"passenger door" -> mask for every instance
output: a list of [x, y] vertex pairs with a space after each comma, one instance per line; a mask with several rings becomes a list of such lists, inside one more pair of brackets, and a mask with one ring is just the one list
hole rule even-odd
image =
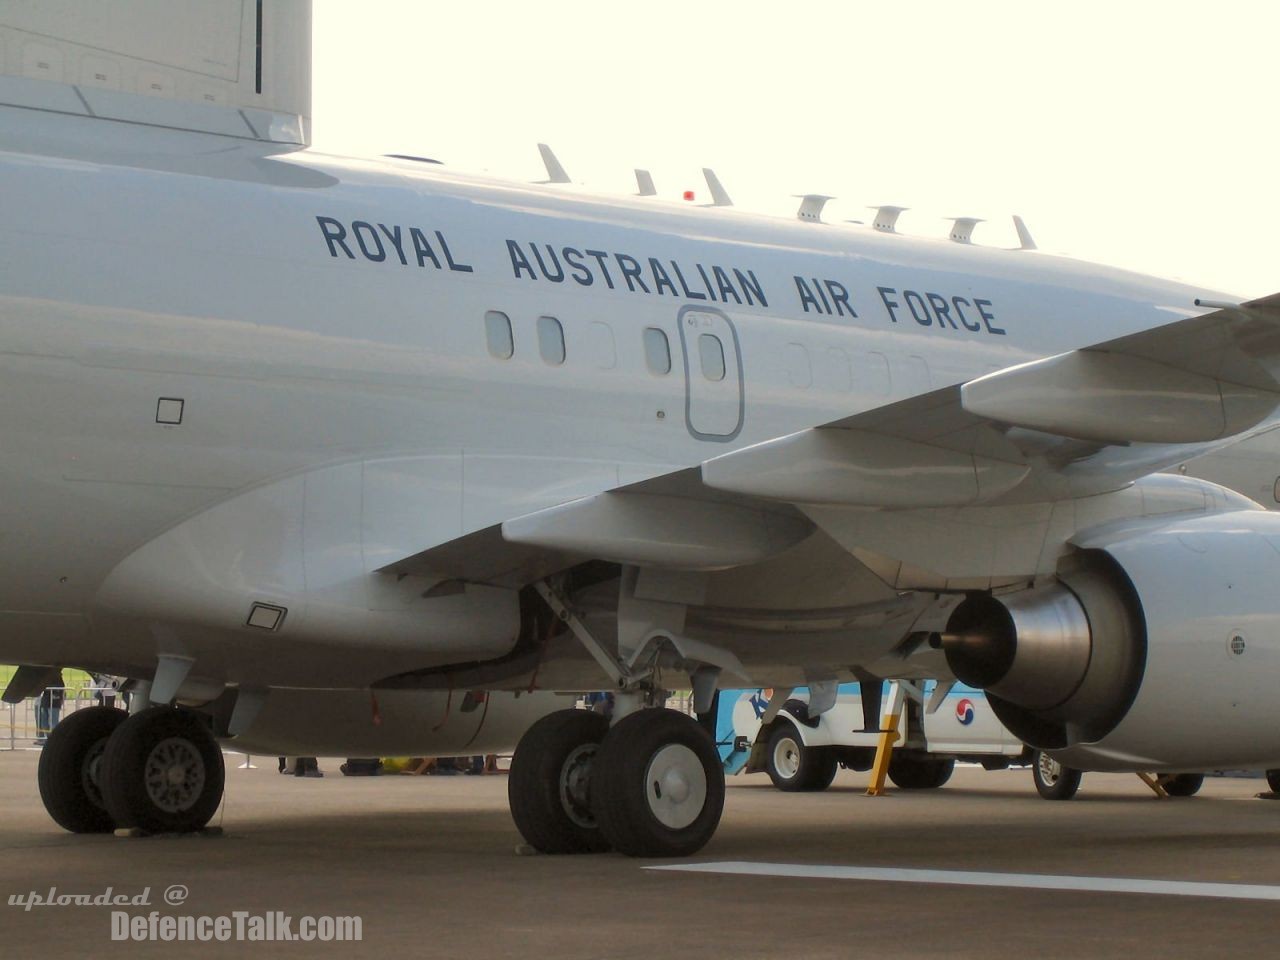
[[714, 309], [689, 306], [681, 310], [678, 320], [686, 379], [686, 424], [691, 435], [700, 440], [727, 442], [735, 438], [742, 429], [744, 414], [744, 387], [740, 348], [736, 330], [727, 316]]

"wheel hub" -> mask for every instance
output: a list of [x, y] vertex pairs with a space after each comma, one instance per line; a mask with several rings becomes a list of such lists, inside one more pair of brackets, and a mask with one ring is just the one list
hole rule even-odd
[[780, 776], [787, 780], [794, 779], [799, 771], [800, 754], [796, 743], [790, 737], [781, 739], [775, 747], [773, 757], [774, 768]]
[[645, 777], [647, 798], [650, 810], [660, 823], [671, 829], [683, 829], [694, 823], [704, 808], [707, 796], [707, 778], [700, 759], [694, 751], [682, 744], [668, 744], [656, 752], [650, 761]]
[[571, 821], [583, 828], [594, 829], [597, 825], [590, 808], [590, 781], [592, 764], [599, 745], [593, 742], [580, 745], [568, 755], [561, 769], [559, 792], [562, 807]]
[[1038, 765], [1042, 780], [1047, 784], [1052, 786], [1057, 783], [1062, 773], [1062, 765], [1051, 757], [1045, 754], [1041, 753], [1038, 759]]
[[102, 796], [100, 781], [101, 762], [107, 740], [104, 738], [92, 744], [85, 754], [81, 770], [81, 784], [83, 792], [90, 802], [100, 809], [105, 809], [105, 803]]
[[183, 812], [194, 806], [202, 795], [206, 781], [205, 765], [198, 749], [188, 740], [177, 736], [160, 741], [151, 751], [144, 766], [144, 782], [148, 797], [159, 809], [167, 813]]

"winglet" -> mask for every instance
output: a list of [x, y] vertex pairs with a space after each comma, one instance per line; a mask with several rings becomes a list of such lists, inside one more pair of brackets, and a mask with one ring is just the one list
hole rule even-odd
[[1036, 250], [1037, 246], [1033, 238], [1021, 217], [1015, 214], [1012, 218], [1020, 244], [1020, 249], [1027, 250]]
[[984, 221], [980, 218], [964, 217], [952, 217], [953, 225], [949, 238], [954, 242], [966, 244], [971, 243], [971, 235], [975, 226]]
[[571, 179], [553, 152], [549, 145], [539, 142], [538, 147], [549, 178], [546, 182], [553, 183], [571, 183]]
[[821, 213], [827, 201], [835, 198], [825, 195], [810, 194], [806, 195], [795, 195], [801, 197], [802, 202], [797, 212], [798, 219], [814, 222], [821, 222]]
[[638, 196], [655, 196], [657, 192], [650, 171], [644, 169], [636, 168], [635, 173], [638, 189]]
[[873, 228], [879, 232], [896, 233], [896, 223], [901, 213], [908, 208], [890, 205], [882, 205], [875, 208], [877, 212], [873, 220]]
[[732, 206], [733, 202], [713, 170], [709, 168], [703, 168], [703, 173], [713, 200], [711, 206]]

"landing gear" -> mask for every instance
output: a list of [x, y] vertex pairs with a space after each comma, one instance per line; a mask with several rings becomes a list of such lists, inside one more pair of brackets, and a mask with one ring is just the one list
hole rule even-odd
[[725, 800], [723, 770], [712, 739], [694, 719], [672, 710], [649, 708], [630, 713], [610, 728], [605, 717], [583, 710], [562, 711], [543, 718], [523, 736], [512, 762], [508, 791], [513, 820], [527, 843], [541, 852], [557, 854], [597, 852], [612, 848], [630, 856], [659, 857], [690, 855], [703, 847], [716, 830]]
[[918, 757], [896, 753], [891, 756], [887, 773], [889, 778], [898, 788], [911, 790], [940, 788], [949, 780], [954, 770], [954, 760], [942, 760]]
[[1266, 770], [1266, 778], [1268, 785], [1272, 792], [1280, 794], [1280, 769]]
[[776, 788], [788, 792], [805, 792], [825, 790], [832, 782], [837, 771], [838, 761], [829, 749], [806, 747], [795, 729], [788, 721], [782, 720], [769, 738], [766, 749], [766, 770]]
[[221, 749], [201, 718], [190, 712], [166, 707], [153, 707], [131, 716], [120, 724], [107, 742], [100, 765], [102, 795], [106, 808], [118, 827], [137, 827], [150, 832], [191, 832], [203, 828], [215, 812], [223, 796], [224, 770]]
[[615, 693], [612, 724], [586, 712], [570, 711], [541, 720], [523, 738], [513, 759], [509, 796], [513, 819], [527, 842], [537, 850], [558, 853], [612, 848], [629, 856], [662, 857], [691, 855], [708, 843], [720, 821], [725, 793], [724, 772], [712, 733], [691, 716], [658, 707], [667, 697], [659, 681], [664, 666], [684, 671], [690, 677], [696, 713], [711, 714], [722, 669], [746, 676], [736, 657], [708, 643], [678, 636], [684, 613], [679, 605], [640, 597], [636, 591], [640, 570], [624, 566], [619, 583], [616, 635], [608, 645], [594, 635], [565, 592], [565, 577], [535, 583], [552, 616], [565, 624], [610, 679]]
[[221, 751], [209, 730], [195, 714], [167, 707], [154, 707], [131, 716], [122, 711], [98, 705], [73, 712], [53, 730], [39, 760], [38, 781], [42, 800], [51, 817], [63, 828], [76, 833], [108, 832], [118, 827], [137, 827], [153, 832], [190, 832], [204, 827], [221, 801], [224, 773]]
[[571, 709], [550, 714], [533, 725], [521, 739], [511, 764], [508, 785], [509, 806], [517, 828], [528, 843], [540, 852], [554, 854], [598, 852], [608, 849], [609, 843], [601, 834], [590, 804], [590, 786], [594, 763], [600, 744], [608, 732], [608, 721], [604, 716], [587, 711]]
[[1082, 779], [1082, 772], [1065, 766], [1045, 753], [1036, 750], [1033, 757], [1032, 769], [1035, 785], [1041, 797], [1048, 800], [1071, 800], [1078, 790]]
[[591, 785], [591, 806], [603, 835], [619, 853], [637, 857], [670, 857], [691, 855], [703, 847], [713, 836], [722, 814], [725, 791], [723, 769], [714, 742], [693, 718], [667, 709], [644, 709], [631, 714], [616, 723], [605, 738], [595, 759]]
[[39, 792], [46, 809], [55, 822], [67, 830], [76, 833], [110, 832], [116, 826], [104, 803], [100, 781], [103, 756], [108, 740], [127, 718], [125, 711], [96, 705], [75, 711], [52, 730], [40, 756], [38, 771]]
[[1180, 797], [1188, 797], [1193, 796], [1201, 789], [1204, 779], [1203, 774], [1177, 774], [1162, 783], [1163, 788], [1169, 796]]

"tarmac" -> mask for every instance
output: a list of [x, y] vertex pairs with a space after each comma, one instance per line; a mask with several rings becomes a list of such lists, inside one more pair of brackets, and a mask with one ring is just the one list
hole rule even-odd
[[[35, 778], [38, 752], [0, 752], [0, 894], [0, 956], [31, 958], [200, 955], [489, 958], [848, 957], [1202, 957], [1269, 955], [1280, 933], [1280, 802], [1265, 800], [1265, 780], [1210, 778], [1196, 798], [1157, 800], [1135, 776], [1088, 774], [1075, 801], [1039, 800], [1027, 769], [996, 772], [964, 767], [940, 790], [865, 797], [866, 774], [841, 772], [832, 788], [822, 794], [782, 794], [762, 775], [730, 778], [724, 818], [717, 836], [691, 863], [749, 865], [712, 868], [804, 872], [839, 867], [872, 879], [658, 871], [658, 863], [608, 854], [573, 857], [524, 855], [507, 811], [503, 775], [343, 778], [336, 760], [322, 760], [323, 780], [278, 775], [274, 758], [255, 758], [256, 770], [237, 769], [243, 757], [227, 754], [227, 798], [216, 819], [222, 835], [136, 838], [68, 835], [49, 820], [39, 801]], [[359, 916], [363, 940], [347, 943], [113, 942], [111, 911], [212, 916], [279, 911], [294, 917]], [[150, 906], [21, 906], [7, 900], [53, 888], [60, 894], [148, 896]], [[1186, 886], [1135, 885], [1113, 879], [1184, 882]], [[188, 894], [180, 905], [165, 903], [179, 885]], [[1062, 889], [1073, 886], [1120, 886], [1120, 890]]]

